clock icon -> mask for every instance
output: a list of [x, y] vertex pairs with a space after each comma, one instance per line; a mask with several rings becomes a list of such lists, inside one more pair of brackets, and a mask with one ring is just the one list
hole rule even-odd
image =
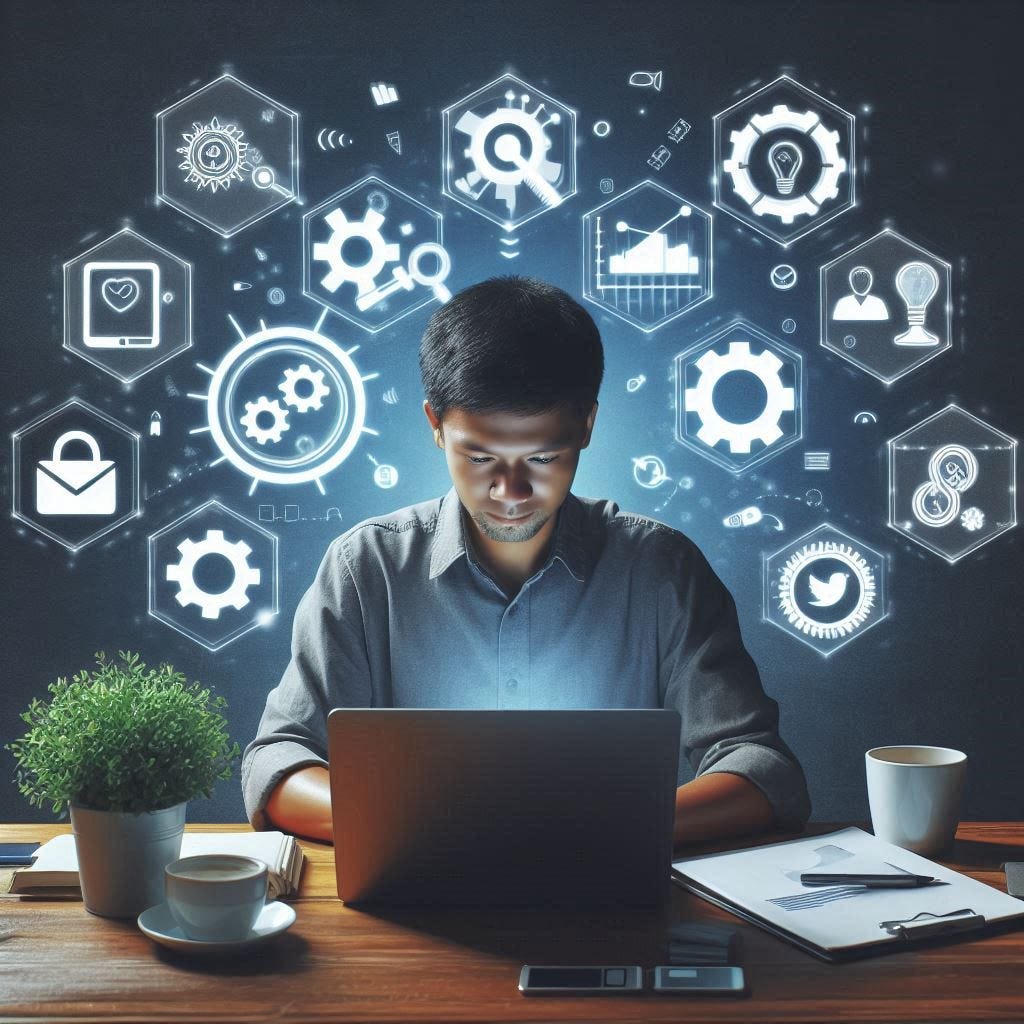
[[798, 277], [796, 269], [792, 266], [787, 264], [780, 264], [772, 268], [770, 275], [771, 284], [778, 290], [788, 290], [795, 286]]

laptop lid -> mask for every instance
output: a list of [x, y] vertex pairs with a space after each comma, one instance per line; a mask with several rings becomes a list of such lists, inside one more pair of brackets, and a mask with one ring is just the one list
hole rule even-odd
[[559, 905], [655, 905], [668, 897], [681, 722], [677, 710], [542, 710], [338, 709], [328, 716], [329, 763], [338, 895], [345, 903]]

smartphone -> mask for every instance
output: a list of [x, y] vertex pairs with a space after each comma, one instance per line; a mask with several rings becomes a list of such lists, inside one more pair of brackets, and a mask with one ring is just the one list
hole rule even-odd
[[643, 987], [643, 972], [640, 966], [533, 966], [527, 965], [522, 968], [518, 989], [525, 995], [554, 994], [612, 994], [641, 991]]
[[745, 978], [743, 968], [735, 966], [659, 966], [654, 968], [654, 980], [653, 991], [666, 994], [741, 994], [746, 992]]
[[37, 842], [30, 842], [26, 843], [0, 843], [0, 865], [32, 865], [34, 854], [41, 844]]

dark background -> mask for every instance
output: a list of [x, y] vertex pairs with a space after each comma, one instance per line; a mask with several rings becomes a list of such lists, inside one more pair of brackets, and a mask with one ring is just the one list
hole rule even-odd
[[[691, 534], [735, 595], [748, 645], [782, 711], [782, 730], [806, 768], [817, 820], [865, 818], [863, 750], [886, 743], [925, 743], [958, 746], [971, 757], [965, 818], [1014, 819], [1024, 815], [1020, 614], [1021, 532], [1014, 529], [952, 566], [887, 528], [886, 441], [952, 401], [1016, 437], [1021, 431], [1019, 74], [1015, 4], [977, 3], [408, 3], [46, 3], [4, 4], [0, 33], [3, 176], [0, 406], [9, 433], [75, 394], [145, 434], [151, 409], [163, 412], [163, 437], [143, 437], [144, 516], [75, 555], [12, 519], [0, 537], [3, 585], [0, 743], [25, 731], [18, 714], [55, 678], [87, 666], [95, 649], [137, 648], [151, 662], [165, 660], [226, 695], [232, 736], [243, 746], [253, 737], [266, 695], [286, 666], [292, 613], [339, 523], [314, 520], [336, 506], [345, 528], [370, 515], [439, 495], [449, 480], [423, 420], [415, 350], [430, 306], [374, 337], [331, 316], [326, 325], [337, 340], [357, 345], [360, 370], [381, 375], [368, 386], [370, 426], [377, 428], [325, 482], [328, 490], [264, 486], [248, 498], [248, 481], [225, 463], [211, 470], [212, 442], [188, 437], [203, 408], [183, 395], [204, 385], [195, 361], [214, 362], [236, 338], [226, 321], [313, 324], [319, 309], [301, 297], [300, 206], [293, 204], [226, 241], [154, 200], [154, 114], [227, 70], [301, 114], [301, 196], [311, 205], [373, 172], [444, 213], [455, 289], [494, 273], [533, 273], [580, 295], [580, 216], [603, 201], [597, 182], [612, 176], [618, 192], [649, 176], [711, 209], [712, 116], [784, 71], [858, 115], [859, 206], [784, 251], [724, 214], [715, 213], [715, 299], [648, 336], [592, 310], [605, 338], [607, 369], [593, 446], [584, 455], [574, 490], [663, 520]], [[441, 109], [509, 70], [579, 111], [579, 194], [520, 230], [522, 256], [510, 263], [498, 256], [497, 227], [440, 196]], [[672, 356], [739, 315], [776, 334], [785, 316], [799, 323], [789, 341], [806, 355], [807, 407], [805, 441], [737, 479], [673, 441]], [[299, 503], [303, 521], [277, 525], [281, 546], [281, 615], [213, 655], [146, 614], [146, 536], [211, 496], [255, 520], [258, 503]], [[818, 346], [817, 267], [888, 225], [954, 264], [955, 347], [888, 388]], [[62, 348], [61, 265], [126, 224], [193, 264], [195, 346], [128, 388]], [[827, 660], [761, 618], [761, 557], [826, 520], [889, 556], [891, 616]], [[786, 532], [723, 530], [720, 519], [770, 489], [798, 497], [820, 487], [824, 508], [776, 499]], [[189, 821], [243, 821], [238, 775], [188, 807]], [[16, 792], [12, 755], [0, 750], [0, 821], [53, 820]], [[633, 480], [631, 457], [659, 453], [673, 478], [692, 477], [690, 490], [643, 491]], [[660, 174], [645, 163], [677, 116], [694, 126]], [[356, 144], [340, 153], [321, 153], [314, 136], [324, 126], [347, 130]], [[798, 267], [800, 284], [785, 294], [769, 287], [768, 270], [782, 259]], [[402, 99], [396, 107], [375, 110], [368, 93], [373, 81], [394, 82]], [[373, 486], [371, 457], [397, 466], [402, 479], [391, 492]], [[831, 473], [807, 474], [800, 459], [804, 448], [832, 450]], [[635, 69], [665, 71], [661, 94], [626, 87]], [[288, 303], [276, 309], [263, 300], [271, 283], [286, 290]], [[392, 154], [383, 135], [401, 129], [404, 155]], [[876, 412], [878, 425], [853, 426], [860, 408]], [[614, 125], [607, 140], [590, 133], [599, 117]], [[641, 372], [648, 384], [628, 395], [624, 381]], [[232, 292], [236, 279], [258, 282], [250, 292]], [[398, 391], [397, 406], [380, 401], [389, 386]], [[2, 482], [10, 508], [9, 455]]]

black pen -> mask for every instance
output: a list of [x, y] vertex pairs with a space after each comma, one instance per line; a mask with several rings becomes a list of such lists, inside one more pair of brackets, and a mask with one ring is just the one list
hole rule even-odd
[[800, 880], [803, 885], [859, 885], [872, 888], [899, 888], [918, 887], [930, 884], [936, 880], [933, 876], [926, 876], [907, 873], [898, 875], [884, 874], [832, 874], [815, 872], [801, 873]]

